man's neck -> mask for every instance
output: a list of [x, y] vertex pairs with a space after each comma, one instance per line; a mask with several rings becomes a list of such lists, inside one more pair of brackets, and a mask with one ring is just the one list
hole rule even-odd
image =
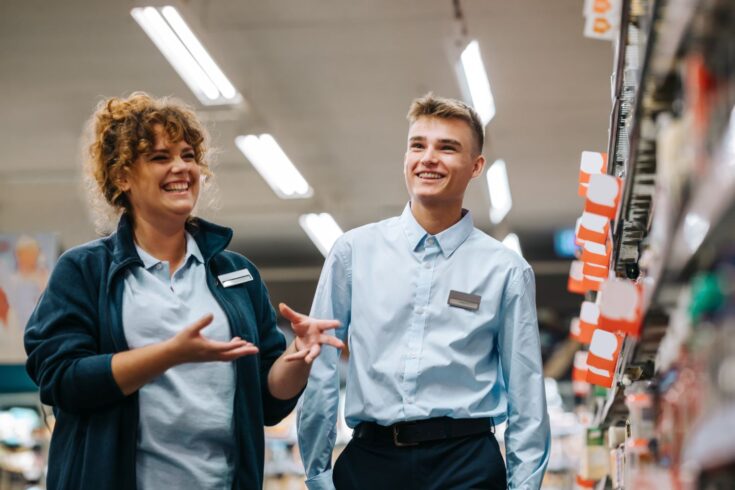
[[431, 235], [435, 235], [449, 228], [461, 220], [462, 216], [462, 205], [461, 201], [456, 203], [438, 203], [434, 205], [411, 200], [411, 211], [414, 217], [421, 227]]
[[180, 224], [168, 223], [168, 226], [160, 226], [144, 219], [140, 217], [136, 216], [134, 220], [134, 229], [135, 243], [149, 254], [157, 259], [168, 262], [172, 273], [176, 270], [182, 261], [186, 253], [186, 241], [185, 228]]

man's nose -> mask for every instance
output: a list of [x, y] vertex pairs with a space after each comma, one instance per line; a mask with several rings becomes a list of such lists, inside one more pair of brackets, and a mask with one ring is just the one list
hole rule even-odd
[[437, 154], [434, 148], [428, 146], [421, 156], [421, 163], [428, 164], [435, 164], [437, 161]]

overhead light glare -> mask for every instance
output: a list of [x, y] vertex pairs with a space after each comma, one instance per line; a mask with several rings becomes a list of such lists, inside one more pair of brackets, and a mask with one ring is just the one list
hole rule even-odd
[[503, 220], [512, 207], [512, 201], [505, 161], [500, 159], [494, 162], [488, 169], [486, 176], [490, 199], [490, 219], [493, 224], [498, 224]]
[[279, 198], [287, 199], [310, 198], [313, 194], [313, 190], [272, 136], [268, 134], [262, 134], [258, 136], [254, 135], [240, 136], [235, 137], [235, 144], [269, 185]]
[[160, 10], [154, 7], [140, 7], [131, 9], [131, 15], [176, 71], [202, 104], [207, 105], [237, 104], [241, 101], [242, 97], [215, 62], [175, 8], [171, 6], [164, 6]]
[[318, 214], [313, 213], [300, 215], [299, 223], [309, 237], [322, 254], [326, 257], [337, 239], [344, 233], [331, 215], [328, 213], [320, 213]]
[[461, 53], [460, 60], [462, 84], [465, 92], [469, 92], [469, 97], [473, 106], [479, 115], [483, 125], [487, 125], [494, 116], [496, 111], [494, 99], [487, 74], [481, 56], [478, 41], [472, 40]]
[[512, 250], [518, 254], [523, 257], [519, 239], [515, 233], [510, 233], [503, 239], [502, 244]]

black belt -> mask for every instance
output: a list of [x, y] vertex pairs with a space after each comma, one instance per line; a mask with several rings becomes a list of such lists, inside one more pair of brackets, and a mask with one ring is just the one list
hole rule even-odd
[[354, 430], [353, 437], [372, 441], [391, 442], [397, 446], [413, 446], [426, 442], [465, 437], [474, 435], [494, 433], [494, 426], [491, 418], [459, 419], [454, 419], [447, 417], [435, 418], [394, 424], [390, 426], [384, 426], [369, 422], [360, 423]]

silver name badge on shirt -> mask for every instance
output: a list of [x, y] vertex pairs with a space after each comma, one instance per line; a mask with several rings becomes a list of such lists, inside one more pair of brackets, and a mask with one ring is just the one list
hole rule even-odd
[[448, 305], [474, 311], [478, 310], [481, 300], [481, 296], [450, 290], [448, 301]]
[[218, 278], [223, 287], [227, 288], [233, 286], [254, 280], [252, 276], [248, 269], [243, 269], [232, 272], [225, 274], [219, 275]]

